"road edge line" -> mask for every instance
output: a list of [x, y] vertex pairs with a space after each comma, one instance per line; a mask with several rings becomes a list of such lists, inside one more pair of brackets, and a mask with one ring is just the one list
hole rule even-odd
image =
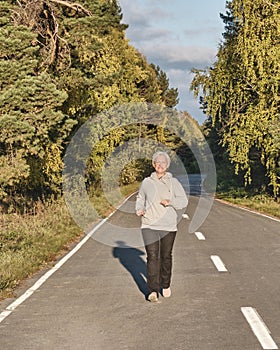
[[280, 219], [277, 218], [261, 212], [253, 210], [253, 209], [243, 207], [233, 203], [217, 198], [214, 199], [214, 200], [226, 205], [234, 207], [251, 213], [267, 218], [277, 222], [280, 222]]
[[119, 206], [115, 208], [115, 210], [106, 217], [96, 224], [93, 229], [86, 233], [84, 238], [60, 260], [42, 276], [29, 288], [20, 296], [14, 301], [5, 308], [0, 314], [0, 323], [6, 319], [14, 310], [26, 300], [41, 286], [61, 267], [77, 252], [108, 219], [131, 197], [137, 192], [133, 192], [132, 194], [125, 198], [123, 202]]

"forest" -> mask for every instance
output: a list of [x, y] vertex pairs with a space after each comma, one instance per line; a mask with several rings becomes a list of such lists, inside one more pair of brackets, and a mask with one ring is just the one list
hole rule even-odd
[[[80, 0], [76, 2], [68, 0], [3, 0], [0, 5], [0, 72], [1, 86], [0, 109], [0, 196], [1, 210], [10, 212], [31, 206], [34, 201], [59, 197], [61, 193], [63, 158], [67, 145], [79, 127], [93, 116], [117, 104], [132, 102], [154, 103], [174, 109], [179, 101], [177, 88], [170, 88], [167, 75], [160, 67], [148, 62], [145, 57], [131, 45], [125, 34], [128, 25], [122, 23], [122, 11], [117, 0]], [[279, 2], [274, 0], [235, 0], [227, 2], [227, 13], [220, 15], [225, 25], [224, 39], [219, 48], [215, 65], [204, 70], [193, 69], [194, 77], [191, 88], [200, 101], [207, 120], [201, 128], [214, 154], [220, 188], [244, 186], [246, 190], [263, 191], [279, 199], [279, 178], [280, 174], [279, 155], [280, 136], [279, 129], [279, 82], [280, 76], [279, 61]], [[91, 154], [86, 175], [89, 188], [100, 188], [100, 172], [110, 152], [128, 139], [138, 135], [140, 125], [110, 131]], [[142, 128], [140, 137], [150, 137], [167, 144], [181, 157], [184, 164], [191, 164], [187, 172], [197, 172], [193, 156], [187, 146], [163, 128], [151, 125]], [[140, 180], [148, 165], [130, 164], [131, 181]], [[192, 118], [185, 110], [186, 118]]]
[[[102, 218], [114, 209], [102, 193], [102, 168], [112, 153], [131, 139], [145, 140], [141, 147], [149, 148], [151, 144], [161, 144], [179, 157], [188, 173], [198, 173], [200, 169], [190, 143], [185, 142], [167, 127], [171, 122], [170, 118], [178, 103], [178, 90], [169, 86], [167, 74], [158, 66], [148, 60], [131, 45], [126, 37], [127, 24], [122, 23], [122, 10], [116, 0], [1, 0], [0, 5], [0, 213], [1, 230], [0, 241], [0, 299], [9, 296], [21, 281], [54, 260], [60, 252], [70, 250], [71, 242], [75, 242], [84, 234], [72, 219], [63, 197], [64, 156], [75, 135], [89, 120], [97, 120], [96, 133], [103, 126], [102, 138], [93, 146], [87, 161], [85, 173], [86, 186]], [[203, 70], [193, 69], [192, 91], [200, 101], [206, 120], [201, 126], [186, 111], [182, 111], [182, 123], [194, 126], [206, 140], [214, 157], [217, 176], [217, 198], [226, 192], [229, 200], [234, 197], [256, 195], [257, 208], [271, 214], [279, 217], [280, 177], [280, 118], [279, 114], [280, 48], [280, 16], [278, 0], [228, 0], [226, 13], [220, 15], [224, 25], [223, 41], [219, 46], [215, 64]], [[96, 119], [115, 106], [129, 104], [153, 105], [168, 109], [163, 124], [135, 122], [110, 129], [108, 119]], [[139, 183], [151, 170], [150, 158], [123, 162], [123, 168], [117, 181], [125, 196], [136, 190]]]
[[[0, 200], [2, 210], [11, 211], [30, 206], [36, 200], [61, 195], [61, 175], [63, 164], [62, 159], [69, 141], [82, 124], [92, 117], [116, 104], [131, 102], [157, 103], [172, 108], [178, 103], [178, 90], [170, 87], [167, 76], [159, 67], [147, 62], [144, 56], [129, 44], [125, 36], [126, 25], [121, 23], [122, 15], [117, 1], [85, 0], [77, 2], [56, 0], [5, 0], [0, 3], [0, 72], [1, 86], [0, 109]], [[89, 186], [98, 187], [100, 181], [99, 174], [106, 157], [112, 150], [123, 142], [126, 134], [136, 132], [135, 127], [128, 130], [114, 130], [104, 138], [90, 157], [87, 175]], [[152, 133], [156, 136], [159, 128], [152, 127], [147, 132]], [[145, 136], [144, 127], [141, 136]]]

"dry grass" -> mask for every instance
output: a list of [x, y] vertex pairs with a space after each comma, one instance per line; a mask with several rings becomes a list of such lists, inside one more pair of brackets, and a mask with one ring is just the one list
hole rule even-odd
[[68, 245], [79, 237], [82, 233], [72, 220], [63, 201], [58, 202], [46, 205], [38, 204], [36, 209], [36, 213], [23, 215], [15, 214], [1, 214], [1, 226], [0, 245], [1, 249], [0, 262], [0, 298], [10, 296], [17, 285], [24, 279], [30, 276], [35, 272], [53, 260], [60, 252], [68, 250]]
[[[66, 205], [62, 199], [48, 204], [37, 203], [32, 213], [23, 215], [17, 214], [0, 214], [1, 231], [0, 236], [0, 300], [6, 297], [12, 296], [15, 289], [21, 281], [29, 277], [37, 271], [56, 260], [58, 255], [69, 250], [70, 244], [80, 239], [84, 234], [71, 218]], [[92, 200], [100, 216], [104, 217], [114, 210], [115, 206], [109, 203], [102, 193], [92, 195]], [[138, 188], [138, 184], [122, 187], [121, 192], [124, 197], [133, 192]], [[120, 199], [117, 193], [111, 193], [111, 196], [114, 200], [114, 204], [120, 204]]]
[[253, 195], [243, 193], [233, 192], [227, 193], [221, 193], [217, 194], [217, 198], [222, 199], [234, 204], [255, 210], [262, 213], [278, 218], [280, 218], [280, 203], [275, 201], [273, 198], [265, 194], [251, 194]]

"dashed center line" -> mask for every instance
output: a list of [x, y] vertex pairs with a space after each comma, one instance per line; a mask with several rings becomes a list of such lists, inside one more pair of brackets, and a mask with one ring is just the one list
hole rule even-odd
[[[255, 309], [251, 307], [242, 307], [241, 310], [244, 316], [261, 345], [264, 350], [270, 350], [279, 349], [277, 345], [274, 341], [270, 334], [271, 334], [269, 330], [264, 322], [261, 317]], [[211, 259], [213, 263], [219, 272], [228, 272], [227, 268], [220, 257], [216, 255], [211, 255]], [[195, 234], [198, 240], [205, 240], [205, 237], [202, 232], [196, 231]]]
[[226, 272], [228, 271], [220, 257], [216, 255], [212, 255], [211, 258], [212, 261], [216, 267], [219, 272]]
[[196, 237], [200, 240], [205, 240], [205, 237], [202, 232], [195, 232]]
[[253, 332], [259, 341], [263, 348], [264, 349], [269, 350], [278, 349], [278, 347], [272, 338], [269, 330], [262, 319], [258, 313], [255, 308], [249, 307], [242, 307], [241, 310], [243, 314], [250, 326]]

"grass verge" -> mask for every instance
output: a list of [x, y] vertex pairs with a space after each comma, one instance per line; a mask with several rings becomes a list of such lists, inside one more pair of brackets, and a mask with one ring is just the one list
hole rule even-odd
[[[66, 253], [70, 248], [72, 243], [79, 240], [84, 234], [72, 219], [62, 198], [54, 202], [43, 204], [38, 202], [32, 214], [0, 214], [1, 231], [0, 236], [0, 300], [9, 297], [13, 296], [16, 288], [22, 281], [55, 261], [61, 253]], [[139, 184], [135, 184], [121, 187], [121, 194], [117, 191], [109, 193], [110, 197], [114, 202], [109, 203], [104, 194], [105, 193], [93, 193], [91, 200], [93, 201], [95, 208], [100, 216], [104, 217], [114, 210], [116, 205], [121, 203], [123, 198], [137, 190]]]
[[69, 244], [77, 239], [82, 233], [80, 229], [74, 224], [62, 199], [54, 203], [49, 203], [44, 205], [37, 203], [33, 214], [27, 214], [23, 215], [17, 214], [1, 214], [1, 225], [0, 246], [1, 250], [0, 261], [0, 300], [6, 297], [12, 296], [14, 290], [19, 284], [23, 280], [29, 277], [37, 271], [45, 267], [56, 258], [58, 254], [69, 249]]
[[233, 191], [216, 193], [216, 198], [221, 199], [236, 205], [247, 208], [278, 218], [280, 218], [280, 203], [275, 201], [274, 199], [266, 194], [260, 194], [248, 193], [244, 191], [240, 190], [231, 190]]

